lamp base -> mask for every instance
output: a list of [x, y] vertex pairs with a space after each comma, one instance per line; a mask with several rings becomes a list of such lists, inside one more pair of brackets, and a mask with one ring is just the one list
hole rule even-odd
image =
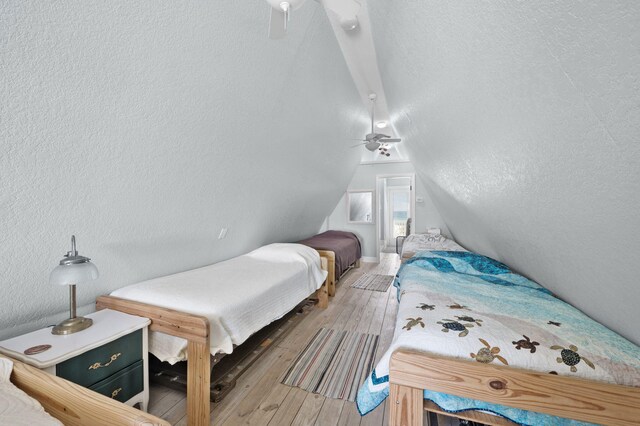
[[78, 317], [70, 318], [63, 321], [57, 325], [53, 327], [51, 333], [55, 335], [63, 335], [72, 334], [83, 330], [91, 326], [93, 322], [91, 318]]

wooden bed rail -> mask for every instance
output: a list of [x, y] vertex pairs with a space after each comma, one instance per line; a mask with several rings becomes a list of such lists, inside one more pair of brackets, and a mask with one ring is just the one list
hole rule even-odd
[[335, 254], [333, 251], [323, 250], [316, 250], [322, 258], [327, 258], [327, 268], [322, 268], [328, 271], [327, 281], [328, 287], [328, 295], [332, 297], [335, 296], [336, 290], [335, 265]]
[[111, 309], [148, 318], [151, 320], [150, 330], [156, 331], [183, 338], [188, 341], [187, 356], [187, 420], [189, 426], [208, 426], [210, 422], [210, 375], [211, 371], [210, 350], [210, 326], [207, 317], [195, 315], [151, 305], [110, 296], [101, 296], [96, 299], [96, 310]]
[[583, 379], [535, 372], [504, 366], [484, 364], [471, 361], [453, 359], [431, 354], [406, 350], [398, 350], [393, 353], [390, 363], [390, 425], [414, 426], [422, 425], [423, 405], [423, 389], [455, 395], [577, 420], [608, 425], [637, 425], [640, 418], [640, 388], [596, 382]]
[[[327, 277], [320, 288], [316, 291], [316, 295], [318, 298], [318, 307], [324, 309], [328, 308], [329, 300], [329, 291], [328, 287], [329, 279], [329, 272]], [[321, 270], [328, 271], [328, 260], [326, 256], [321, 256], [320, 261], [321, 259]]]
[[150, 330], [157, 331], [183, 338], [190, 341], [203, 343], [209, 340], [209, 322], [206, 317], [186, 313], [179, 311], [148, 304], [106, 295], [107, 296], [99, 296], [96, 300], [96, 309], [99, 310], [107, 308], [143, 317], [149, 318], [152, 322], [150, 326]]
[[94, 425], [99, 426], [125, 425], [134, 426], [152, 425], [169, 426], [169, 423], [161, 419], [92, 391], [86, 388], [50, 374], [9, 357], [14, 364], [11, 379], [14, 384], [30, 396], [39, 401], [48, 413], [68, 426]]

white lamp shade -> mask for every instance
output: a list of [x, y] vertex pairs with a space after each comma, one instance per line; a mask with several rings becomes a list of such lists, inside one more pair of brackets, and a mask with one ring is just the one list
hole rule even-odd
[[66, 285], [83, 283], [84, 282], [94, 280], [100, 275], [97, 268], [92, 262], [85, 262], [83, 263], [65, 265], [59, 265], [51, 272], [49, 280], [50, 284], [55, 285]]

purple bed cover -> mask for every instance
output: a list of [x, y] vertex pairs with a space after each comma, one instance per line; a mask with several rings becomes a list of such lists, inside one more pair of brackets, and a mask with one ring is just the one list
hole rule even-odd
[[357, 236], [351, 232], [330, 230], [297, 242], [319, 250], [327, 250], [335, 252], [335, 270], [336, 280], [341, 276], [343, 272], [347, 270], [349, 266], [361, 258], [361, 245]]

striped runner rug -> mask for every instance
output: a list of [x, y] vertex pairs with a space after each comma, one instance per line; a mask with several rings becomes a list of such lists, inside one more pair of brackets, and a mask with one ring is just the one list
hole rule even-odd
[[375, 291], [386, 292], [392, 282], [393, 282], [394, 276], [390, 275], [368, 274], [364, 274], [356, 280], [350, 287], [361, 289]]
[[321, 328], [293, 362], [281, 381], [285, 385], [298, 387], [307, 391], [320, 394], [330, 398], [354, 401], [359, 387], [371, 372], [375, 359], [375, 355], [379, 340], [379, 335], [368, 334], [351, 331], [338, 330]]

